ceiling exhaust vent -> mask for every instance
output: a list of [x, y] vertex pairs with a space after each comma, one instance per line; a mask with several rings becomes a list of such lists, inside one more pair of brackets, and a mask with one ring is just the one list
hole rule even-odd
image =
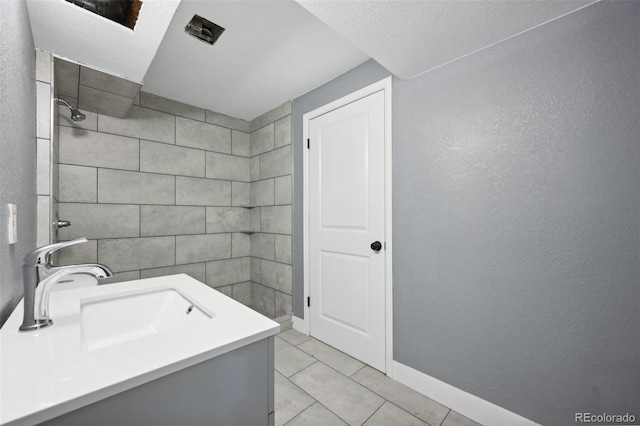
[[221, 27], [214, 23], [198, 15], [194, 15], [194, 16], [185, 28], [185, 32], [211, 45], [214, 44], [225, 30], [225, 28]]

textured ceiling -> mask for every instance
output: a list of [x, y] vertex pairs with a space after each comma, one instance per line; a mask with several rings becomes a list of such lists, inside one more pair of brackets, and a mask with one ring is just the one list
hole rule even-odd
[[[328, 81], [367, 60], [367, 56], [292, 0], [286, 1], [195, 1], [183, 0], [144, 79], [144, 91], [247, 120], [251, 120], [259, 115]], [[185, 33], [184, 27], [195, 13], [227, 29], [212, 47]]]
[[407, 79], [452, 61], [588, 5], [595, 1], [543, 1], [351, 1], [295, 0], [329, 26], [400, 78]]
[[35, 44], [37, 48], [52, 53], [57, 56], [121, 77], [137, 82], [141, 82], [154, 57], [174, 13], [181, 0], [144, 0], [141, 8], [136, 26], [134, 31], [65, 1], [59, 0], [26, 0]]

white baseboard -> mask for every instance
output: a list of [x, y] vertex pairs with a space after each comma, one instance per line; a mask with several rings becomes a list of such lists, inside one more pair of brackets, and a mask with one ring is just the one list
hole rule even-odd
[[522, 425], [533, 426], [538, 424], [521, 416], [439, 380], [398, 362], [393, 361], [393, 378], [399, 382], [413, 389], [461, 414], [483, 425], [498, 426], [518, 426]]
[[291, 319], [292, 321], [292, 328], [295, 330], [307, 335], [309, 334], [308, 329], [308, 325], [305, 319], [300, 318], [295, 316], [296, 315], [292, 315]]

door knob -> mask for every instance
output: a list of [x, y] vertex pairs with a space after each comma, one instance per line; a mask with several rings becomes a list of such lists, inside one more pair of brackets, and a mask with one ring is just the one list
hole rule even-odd
[[382, 248], [382, 244], [378, 241], [376, 241], [372, 243], [370, 247], [371, 247], [371, 249], [377, 252], [381, 250]]

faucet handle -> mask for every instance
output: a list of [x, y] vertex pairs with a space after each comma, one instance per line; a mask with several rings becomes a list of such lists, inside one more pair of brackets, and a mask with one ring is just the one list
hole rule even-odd
[[46, 264], [50, 263], [50, 257], [52, 253], [60, 249], [73, 245], [87, 242], [88, 241], [86, 237], [83, 237], [76, 239], [44, 246], [38, 248], [26, 255], [24, 259], [24, 265]]

